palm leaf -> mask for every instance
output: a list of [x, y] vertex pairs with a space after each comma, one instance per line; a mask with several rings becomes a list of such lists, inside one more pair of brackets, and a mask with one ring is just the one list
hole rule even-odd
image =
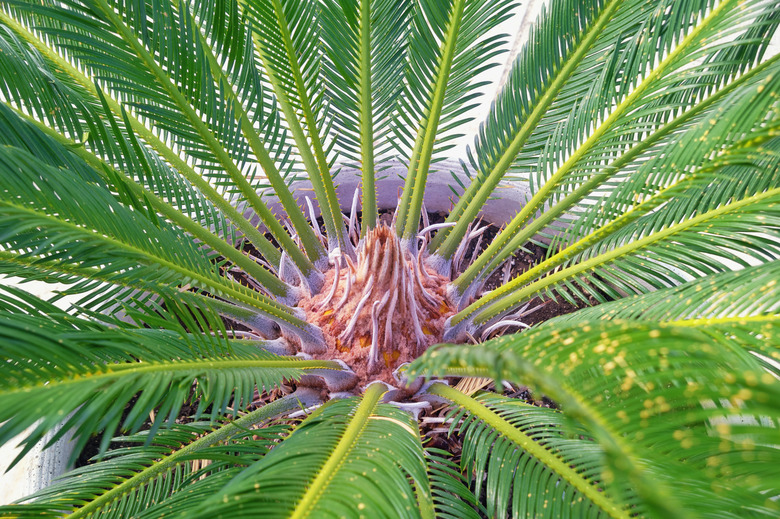
[[559, 322], [577, 319], [625, 319], [651, 320], [679, 325], [684, 322], [711, 319], [713, 324], [722, 319], [744, 319], [773, 316], [776, 312], [780, 294], [776, 281], [780, 272], [780, 261], [774, 260], [765, 264], [749, 267], [733, 272], [726, 272], [691, 281], [682, 285], [637, 296], [624, 298], [555, 318]]
[[[257, 128], [258, 124], [263, 128], [264, 122], [257, 119], [258, 115], [265, 113], [268, 107], [263, 106], [263, 110], [256, 111], [254, 118], [250, 117], [234, 90], [217, 57], [198, 27], [199, 35], [198, 41], [208, 62], [215, 81], [228, 83], [224, 89], [227, 99], [233, 101], [235, 118], [238, 122], [250, 148], [263, 169], [273, 191], [285, 209], [295, 231], [310, 259], [315, 262], [323, 257], [322, 246], [304, 216], [287, 185]], [[229, 2], [228, 9], [232, 19], [224, 33], [216, 27], [216, 36], [240, 42], [249, 38], [246, 44], [247, 50], [252, 51], [250, 31], [244, 31], [244, 25], [234, 22], [238, 15], [236, 2]], [[258, 72], [255, 66], [254, 54], [249, 54], [247, 67], [233, 62], [227, 64], [232, 66], [233, 73], [241, 83], [246, 84], [245, 77], [249, 75], [251, 86], [259, 90], [258, 96], [263, 98], [262, 83], [257, 77]], [[284, 135], [280, 130], [278, 113], [272, 104], [268, 121], [274, 123], [273, 132], [267, 131], [265, 136]], [[277, 158], [284, 147], [281, 142], [275, 140], [270, 143], [276, 150]], [[181, 16], [191, 16], [190, 22], [194, 27], [198, 23], [191, 13], [182, 11]], [[252, 88], [240, 90], [243, 96], [253, 95]], [[208, 11], [194, 7], [200, 15], [209, 18]], [[225, 7], [224, 5], [215, 5], [211, 11]], [[308, 276], [312, 269], [308, 267], [304, 272]], [[231, 54], [231, 51], [223, 48], [223, 53]], [[222, 47], [230, 45], [220, 41]]]
[[470, 91], [474, 76], [491, 67], [490, 59], [497, 55], [505, 36], [485, 37], [485, 29], [496, 25], [505, 19], [513, 5], [510, 0], [488, 2], [484, 0], [457, 0], [443, 1], [427, 0], [419, 3], [415, 12], [409, 50], [410, 63], [406, 77], [407, 90], [401, 98], [396, 132], [409, 165], [402, 197], [397, 209], [396, 224], [400, 236], [409, 239], [417, 232], [428, 170], [436, 152], [443, 152], [450, 148], [446, 141], [459, 136], [450, 132], [467, 121], [462, 115], [474, 105], [470, 104], [479, 96]]
[[[678, 266], [694, 277], [730, 269], [729, 262], [735, 258], [734, 249], [763, 261], [772, 256], [772, 240], [755, 237], [736, 239], [736, 234], [760, 226], [763, 232], [773, 233], [774, 223], [772, 205], [776, 195], [777, 167], [776, 142], [773, 125], [750, 138], [733, 144], [717, 158], [687, 177], [680, 175], [672, 185], [658, 191], [610, 222], [472, 305], [472, 310], [514, 291], [513, 295], [483, 312], [477, 320], [484, 323], [484, 318], [508, 309], [531, 293], [538, 294], [541, 286], [558, 285], [581, 295], [581, 290], [603, 301], [604, 293], [620, 298], [616, 290], [638, 293], [647, 291], [649, 287], [665, 287], [671, 280], [684, 281], [677, 270], [670, 268], [671, 263]], [[713, 256], [699, 254], [702, 250], [673, 247], [672, 243], [689, 243], [697, 235]], [[588, 285], [573, 273], [583, 271], [595, 273], [610, 284], [600, 283]], [[717, 190], [718, 197], [702, 207], [690, 203], [713, 189]], [[570, 266], [526, 286], [527, 281], [568, 262]], [[467, 308], [452, 320], [459, 323], [469, 312]], [[704, 226], [712, 223], [713, 228], [705, 231]], [[746, 215], [743, 228], [741, 223], [742, 213]], [[763, 173], [758, 177], [754, 174], [758, 169]]]
[[[103, 182], [96, 183], [97, 174], [82, 163], [80, 169], [63, 171], [42, 162], [23, 150], [7, 147], [1, 152], [3, 187], [3, 213], [6, 218], [2, 242], [7, 243], [6, 250], [14, 250], [26, 255], [37, 255], [47, 252], [56, 256], [60, 247], [79, 247], [79, 241], [105, 243], [106, 248], [125, 249], [116, 254], [119, 262], [143, 262], [156, 258], [158, 264], [171, 266], [192, 277], [199, 277], [219, 283], [214, 266], [205, 252], [200, 252], [190, 239], [158, 220], [151, 219], [121, 204], [114, 199]], [[74, 243], [64, 239], [57, 240], [54, 230], [72, 235]], [[22, 226], [12, 225], [7, 218], [20, 217], [28, 223]], [[84, 266], [99, 265], [85, 257], [80, 263]], [[34, 235], [29, 230], [41, 227]], [[75, 250], [71, 257], [79, 258]], [[111, 265], [110, 259], [102, 264]], [[106, 217], [106, 212], [116, 217]]]
[[[753, 357], [733, 345], [729, 337], [716, 338], [696, 329], [645, 323], [578, 321], [574, 323], [544, 324], [535, 331], [495, 339], [478, 347], [450, 346], [431, 349], [412, 365], [410, 375], [424, 373], [488, 376], [527, 384], [557, 401], [566, 415], [581, 423], [604, 450], [606, 469], [596, 475], [601, 484], [614, 491], [619, 481], [630, 484], [640, 504], [656, 516], [678, 515], [682, 509], [697, 515], [714, 517], [771, 516], [777, 514], [772, 498], [777, 488], [776, 476], [756, 481], [757, 459], [768, 460], [779, 456], [774, 439], [778, 417], [776, 394], [780, 386], [775, 378], [761, 370]], [[443, 386], [433, 391], [462, 405], [464, 399]], [[481, 407], [469, 406], [467, 411], [484, 413]], [[742, 456], [756, 449], [761, 452]]]
[[[328, 367], [338, 369], [339, 365], [323, 361], [302, 361], [298, 359], [276, 357], [253, 346], [232, 341], [226, 349], [223, 340], [161, 329], [129, 328], [113, 328], [52, 311], [45, 305], [46, 316], [18, 312], [19, 302], [0, 311], [1, 354], [7, 361], [0, 394], [2, 403], [0, 437], [5, 442], [40, 419], [39, 423], [24, 441], [26, 453], [46, 432], [66, 420], [57, 437], [74, 428], [79, 437], [75, 453], [80, 451], [91, 433], [107, 430], [104, 446], [122, 419], [122, 411], [133, 396], [139, 395], [121, 424], [122, 428], [136, 431], [154, 408], [158, 411], [153, 431], [165, 421], [176, 417], [181, 406], [191, 396], [193, 381], [198, 381], [195, 394], [200, 400], [199, 413], [211, 405], [214, 419], [230, 405], [242, 407], [251, 403], [255, 388], [270, 388], [286, 379], [298, 378], [304, 369]], [[35, 409], [35, 413], [24, 413], [22, 409]]]
[[154, 519], [174, 511], [183, 516], [199, 513], [202, 509], [203, 502], [220, 490], [224, 485], [241, 472], [241, 467], [224, 470], [214, 473], [193, 483], [187, 487], [187, 492], [177, 492], [160, 503], [156, 504], [137, 514], [137, 517], [145, 519]]
[[[516, 248], [548, 227], [552, 234], [551, 252], [560, 243], [569, 243], [582, 236], [585, 229], [591, 229], [595, 222], [603, 224], [634, 203], [637, 191], [645, 191], [657, 182], [645, 180], [647, 175], [656, 175], [674, 168], [685, 161], [697, 164], [731, 139], [739, 138], [749, 132], [763, 117], [762, 111], [767, 105], [764, 98], [755, 95], [756, 89], [766, 88], [777, 68], [778, 58], [774, 57], [749, 71], [681, 114], [665, 122], [654, 131], [646, 135], [607, 167], [594, 172], [577, 185], [566, 185], [561, 195], [568, 194], [513, 236], [506, 249]], [[507, 256], [502, 253], [484, 269], [488, 273]], [[683, 129], [688, 131], [683, 144], [675, 133]], [[735, 122], [735, 126], [727, 126], [722, 123], [721, 116]], [[600, 211], [592, 211], [593, 206], [606, 206]], [[605, 196], [604, 190], [613, 191]], [[712, 136], [702, 139], [702, 135]]]
[[[61, 56], [50, 45], [60, 33], [59, 21], [55, 23], [55, 33], [43, 37], [31, 31], [5, 13], [0, 13], [0, 19], [8, 27], [0, 35], [8, 38], [8, 44], [15, 52], [0, 55], [0, 64], [6, 59], [18, 60], [15, 70], [25, 70], [24, 74], [3, 75], [9, 97], [26, 111], [36, 113], [39, 120], [47, 122], [75, 140], [80, 140], [88, 129], [90, 138], [88, 142], [99, 156], [106, 152], [109, 158], [121, 157], [122, 153], [112, 142], [100, 115], [103, 110], [99, 93], [92, 79]], [[130, 131], [136, 134], [169, 163], [239, 228], [262, 252], [271, 263], [278, 264], [280, 257], [278, 250], [223, 197], [227, 194], [216, 189], [176, 152], [169, 142], [168, 130], [180, 132], [179, 139], [193, 138], [193, 132], [185, 132], [188, 126], [185, 121], [162, 119], [171, 127], [166, 130], [152, 129], [132, 114], [123, 115], [123, 106], [109, 95], [102, 99], [116, 118], [126, 120]], [[45, 26], [52, 18], [33, 16], [28, 22], [36, 27]], [[35, 8], [34, 4], [21, 4], [22, 12], [13, 11], [18, 18], [27, 19], [31, 16], [25, 9]], [[41, 82], [36, 76], [32, 84], [41, 86], [30, 89], [25, 80], [34, 76], [30, 71], [44, 75], [47, 79]], [[68, 18], [70, 12], [54, 9], [52, 15]], [[93, 32], [98, 35], [102, 34], [99, 21], [97, 27], [90, 26], [90, 39]], [[35, 49], [20, 48], [17, 37]], [[71, 36], [81, 36], [82, 29], [77, 25]], [[59, 103], [55, 100], [64, 96], [73, 104]], [[126, 79], [120, 70], [119, 77], [120, 86], [124, 86]], [[155, 81], [151, 80], [134, 86], [154, 85]], [[227, 187], [231, 182], [223, 179], [219, 184]], [[63, 127], [62, 119], [72, 123]], [[154, 121], [154, 114], [146, 114]], [[205, 170], [214, 173], [214, 167]], [[131, 66], [137, 67], [136, 59]], [[305, 261], [300, 267], [305, 270]], [[118, 96], [121, 100], [126, 92]], [[142, 94], [150, 93], [142, 89]]]
[[[536, 146], [527, 142], [523, 149], [528, 158], [517, 158], [528, 170], [534, 196], [470, 269], [459, 286], [472, 279], [490, 263], [489, 271], [517, 249], [515, 237], [516, 233], [546, 201], [562, 197], [577, 188], [579, 184], [602, 170], [605, 164], [618, 158], [623, 152], [678, 112], [680, 106], [690, 106], [713, 90], [712, 86], [734, 78], [766, 45], [777, 24], [769, 3], [758, 1], [737, 9], [736, 3], [723, 2], [697, 22], [697, 16], [678, 13], [677, 9], [707, 9], [705, 3], [675, 4], [674, 10], [664, 10], [662, 6], [648, 11], [647, 34], [640, 33], [627, 43], [628, 48], [620, 56], [625, 69], [602, 68], [602, 73], [636, 77], [640, 67], [653, 66], [651, 72], [632, 88], [611, 88], [619, 80], [593, 77], [589, 86], [596, 91], [586, 91], [580, 106], [565, 112], [566, 116], [550, 127], [551, 132], [539, 132], [545, 142]], [[747, 29], [747, 36], [737, 38], [733, 44], [742, 51], [727, 49], [714, 35], [745, 32], [750, 23], [762, 32], [759, 36]], [[547, 224], [569, 206], [561, 205], [554, 211], [547, 211], [543, 223]], [[690, 64], [699, 59], [705, 61], [695, 75], [689, 71]], [[655, 61], [659, 49], [673, 48], [662, 60]], [[688, 34], [676, 45], [672, 45], [680, 30]], [[744, 60], [733, 60], [733, 52], [742, 52]], [[661, 22], [667, 15], [675, 21], [670, 26]], [[569, 205], [581, 199], [587, 193], [579, 193], [578, 197], [567, 201]], [[658, 31], [660, 43], [655, 41], [653, 31]], [[594, 125], [596, 130], [589, 132], [584, 129]], [[603, 177], [596, 185], [600, 186], [605, 182]], [[588, 192], [596, 189], [592, 184]]]
[[[220, 277], [207, 252], [199, 249], [192, 239], [149, 213], [150, 218], [116, 201], [104, 185], [86, 184], [97, 175], [88, 167], [66, 171], [56, 169], [38, 160], [25, 151], [8, 147], [0, 151], [0, 175], [4, 179], [2, 194], [2, 238], [6, 251], [15, 251], [20, 257], [43, 261], [72, 263], [82, 269], [100, 266], [103, 272], [124, 272], [138, 265], [153, 265], [160, 270], [159, 277], [170, 277], [174, 272], [183, 277], [182, 283], [191, 282], [219, 294], [222, 288], [237, 295], [245, 290]], [[285, 313], [280, 305], [258, 294], [259, 302], [264, 300]], [[255, 298], [248, 293], [241, 297], [246, 303]], [[94, 257], [99, 243], [101, 257]], [[20, 218], [26, 225], [17, 225]]]
[[[559, 244], [571, 243], [630, 209], [643, 196], [636, 193], [652, 194], [652, 190], [662, 188], [679, 175], [680, 160], [705, 166], [700, 157], [709, 157], [753, 132], [761, 133], [765, 111], [769, 108], [762, 97], [754, 95], [756, 91], [775, 87], [772, 79], [779, 60], [775, 57], [756, 67], [694, 107], [666, 124], [618, 159], [608, 168], [580, 185], [553, 208], [551, 214], [530, 225], [519, 234], [528, 236], [553, 221], [563, 208], [571, 207], [576, 200], [583, 199], [566, 219], [567, 228], [556, 237], [551, 245], [552, 250]], [[607, 178], [617, 185], [609, 193], [596, 195], [583, 195]], [[604, 204], [605, 211], [586, 211], [595, 204]], [[683, 128], [688, 132], [682, 137], [668, 137]], [[721, 118], [726, 118], [734, 123], [727, 126]]]
[[[0, 105], [0, 143], [23, 149], [53, 166], [82, 172], [81, 176], [87, 174], [88, 168], [72, 155], [77, 155], [93, 168], [111, 190], [117, 192], [119, 201], [143, 211], [146, 203], [180, 227], [205, 243], [252, 275], [272, 293], [283, 295], [284, 286], [259, 265], [212, 232], [220, 233], [231, 239], [232, 230], [212, 205], [180, 177], [172, 172], [153, 155], [149, 154], [131, 133], [129, 142], [123, 141], [124, 136], [118, 130], [111, 141], [120, 143], [122, 161], [128, 163], [129, 170], [141, 172], [140, 179], [156, 186], [158, 193], [152, 191], [90, 153], [77, 144], [22, 115], [14, 113], [4, 105]], [[97, 176], [92, 180], [98, 183]]]
[[[694, 280], [679, 286], [631, 297], [585, 309], [573, 314], [556, 318], [555, 322], [598, 319], [620, 320], [655, 321], [677, 326], [689, 326], [714, 334], [722, 334], [730, 337], [748, 351], [755, 352], [776, 362], [780, 361], [780, 355], [774, 333], [774, 324], [778, 319], [778, 303], [780, 296], [777, 286], [780, 262], [776, 260], [762, 265], [751, 267], [735, 272], [727, 272]], [[779, 367], [769, 362], [764, 362], [764, 368], [777, 373]]]
[[[101, 462], [71, 471], [52, 485], [27, 498], [24, 505], [0, 507], [0, 515], [14, 513], [17, 517], [40, 516], [43, 506], [53, 517], [69, 512], [74, 519], [99, 514], [105, 518], [134, 516], [182, 491], [189, 492], [192, 485], [207, 476], [211, 479], [216, 473], [227, 472], [229, 477], [260, 459], [283, 437], [289, 432], [289, 426], [274, 425], [256, 429], [251, 428], [277, 414], [291, 410], [300, 403], [294, 394], [248, 413], [235, 420], [215, 426], [206, 422], [195, 422], [184, 425], [176, 425], [157, 433], [150, 445], [148, 431], [143, 431], [132, 436], [115, 438], [117, 442], [143, 444], [108, 451]], [[194, 462], [205, 467], [196, 471]]]
[[[96, 175], [86, 166], [72, 172], [55, 169], [42, 163], [24, 151], [13, 148], [3, 148], [0, 152], [0, 175], [5, 180], [0, 205], [2, 218], [0, 239], [4, 244], [3, 261], [12, 264], [25, 263], [35, 267], [34, 273], [40, 270], [64, 271], [67, 276], [80, 276], [92, 280], [110, 281], [138, 289], [156, 292], [155, 283], [162, 292], [190, 283], [214, 294], [257, 309], [279, 325], [302, 337], [316, 349], [321, 341], [321, 333], [294, 315], [288, 307], [219, 275], [218, 267], [192, 239], [156, 217], [153, 211], [143, 214], [117, 202], [107, 189], [83, 183]], [[25, 225], [18, 225], [19, 219], [25, 220]]]
[[464, 408], [453, 419], [453, 428], [457, 427], [463, 439], [462, 472], [470, 474], [476, 495], [486, 493], [489, 517], [508, 517], [522, 517], [543, 516], [558, 517], [566, 515], [577, 517], [624, 517], [631, 513], [642, 513], [642, 506], [631, 493], [623, 495], [599, 489], [598, 477], [604, 469], [603, 450], [589, 437], [587, 432], [567, 421], [563, 414], [552, 409], [535, 407], [516, 400], [485, 394], [475, 399], [458, 395], [452, 390], [442, 389]]
[[[476, 145], [476, 160], [479, 164], [478, 173], [451, 212], [446, 222], [459, 222], [454, 229], [441, 230], [431, 244], [431, 248], [448, 259], [454, 251], [453, 245], [461, 240], [469, 221], [474, 219], [473, 208], [479, 208], [486, 201], [485, 194], [493, 190], [527, 140], [538, 121], [550, 107], [558, 94], [588, 52], [615, 11], [620, 5], [620, 1], [604, 2], [565, 1], [553, 3], [549, 12], [543, 11], [526, 44], [512, 67], [507, 83], [492, 107], [486, 123], [481, 129]], [[562, 49], [563, 52], [554, 52], [550, 49]]]
[[451, 459], [451, 454], [445, 451], [429, 448], [426, 452], [431, 489], [436, 512], [436, 517], [458, 519], [472, 518], [476, 519], [488, 514], [476, 497], [467, 486], [467, 482], [455, 463]]
[[254, 33], [253, 37], [267, 77], [272, 86], [285, 117], [285, 121], [293, 135], [318, 201], [328, 236], [330, 250], [339, 248], [346, 253], [353, 246], [348, 242], [337, 198], [319, 122], [324, 120], [322, 84], [319, 78], [321, 66], [321, 50], [318, 45], [319, 29], [315, 17], [319, 7], [316, 3], [294, 0], [272, 0], [271, 2], [248, 0], [241, 3]]
[[348, 2], [329, 0], [323, 4], [319, 19], [322, 27], [322, 43], [325, 50], [324, 75], [328, 84], [328, 96], [338, 130], [337, 146], [343, 156], [354, 163], [359, 163], [362, 174], [362, 233], [375, 226], [377, 217], [375, 175], [375, 165], [388, 157], [390, 143], [386, 136], [390, 130], [392, 113], [402, 92], [413, 3], [406, 0], [401, 2], [384, 0], [353, 0]]
[[[153, 224], [159, 219], [150, 208], [158, 209], [172, 220], [250, 272], [256, 274], [256, 279], [264, 280], [266, 289], [284, 289], [285, 285], [230, 245], [190, 219], [156, 195], [76, 145], [68, 146], [67, 139], [33, 122], [29, 125], [24, 123], [3, 105], [0, 109], [0, 121], [3, 143], [41, 156], [48, 165], [73, 172], [74, 179], [87, 180], [106, 189], [106, 194], [116, 191], [115, 197], [120, 203], [147, 215]], [[154, 294], [170, 298], [172, 291], [167, 276], [154, 266], [130, 265], [125, 269], [112, 270], [77, 266], [32, 255], [15, 255], [3, 251], [0, 268], [13, 273], [20, 264], [25, 266], [22, 275], [27, 279], [57, 280], [74, 286], [62, 294], [86, 294], [76, 303], [82, 305], [89, 304], [94, 311], [111, 312], [124, 309], [116, 301], [128, 302], [132, 299], [141, 306]], [[158, 181], [157, 185], [164, 189], [163, 195], [179, 196], [189, 214], [205, 215], [207, 223], [218, 221], [218, 213], [184, 184], [151, 156], [145, 156], [136, 141], [125, 143], [125, 160], [138, 159], [138, 171], [144, 171]], [[244, 320], [251, 326], [257, 327], [259, 322], [255, 314]], [[93, 171], [69, 152], [73, 151], [92, 167]], [[240, 318], [235, 308], [228, 306], [230, 316]], [[139, 291], [150, 291], [143, 299], [138, 299]], [[196, 306], [206, 302], [202, 300], [189, 301]], [[43, 135], [41, 131], [57, 140], [60, 144]], [[137, 157], [131, 153], [131, 148], [139, 151]]]
[[420, 489], [419, 499], [425, 499], [430, 493], [422, 448], [415, 424], [409, 415], [392, 407], [377, 403], [384, 392], [384, 385], [371, 385], [361, 400], [352, 399], [332, 402], [303, 422], [291, 435], [260, 462], [246, 470], [205, 503], [199, 517], [239, 510], [245, 514], [261, 512], [265, 515], [283, 517], [319, 516], [323, 514], [350, 515], [356, 511], [376, 517], [418, 517], [420, 513], [415, 497], [416, 488]]

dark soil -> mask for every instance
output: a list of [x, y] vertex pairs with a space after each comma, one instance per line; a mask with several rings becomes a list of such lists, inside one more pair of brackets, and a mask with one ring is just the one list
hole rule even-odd
[[[96, 460], [92, 459], [99, 454], [102, 437], [103, 433], [100, 433], [91, 435], [75, 463], [74, 467], [77, 468], [94, 463]], [[134, 396], [125, 407], [120, 423], [126, 418], [138, 398], [137, 396]], [[134, 446], [138, 444], [126, 442], [110, 442], [109, 449], [115, 449]], [[142, 430], [147, 430], [151, 425], [151, 421], [149, 424], [145, 423], [142, 427]]]
[[[100, 446], [102, 439], [102, 433], [94, 434], [90, 437], [75, 463], [73, 468], [76, 468], [95, 463], [98, 460], [92, 459], [100, 453]], [[197, 402], [188, 401], [183, 405], [175, 422], [176, 423], [187, 423], [192, 422], [198, 406]], [[112, 450], [128, 447], [135, 447], [140, 445], [136, 442], [112, 441], [108, 447]], [[139, 397], [135, 396], [128, 403], [125, 407], [120, 424], [123, 422], [136, 402]], [[150, 416], [143, 424], [139, 430], [142, 431], [150, 429], [153, 423]], [[119, 432], [115, 433], [118, 437]]]

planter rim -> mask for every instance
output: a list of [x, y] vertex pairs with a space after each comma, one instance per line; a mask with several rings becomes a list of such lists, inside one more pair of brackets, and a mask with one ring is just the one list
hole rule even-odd
[[[449, 160], [433, 163], [428, 174], [423, 202], [428, 212], [449, 212], [466, 186], [470, 185], [471, 179], [464, 169], [465, 163], [455, 160]], [[479, 214], [485, 221], [500, 227], [509, 222], [512, 218], [530, 199], [530, 190], [526, 181], [510, 181], [499, 184], [493, 195], [485, 204]], [[394, 209], [397, 205], [407, 171], [407, 166], [397, 159], [376, 164], [376, 177], [377, 205], [380, 210]], [[355, 191], [360, 189], [362, 183], [360, 169], [343, 163], [334, 165], [336, 191], [341, 211], [350, 212]], [[320, 212], [309, 180], [299, 180], [290, 183], [290, 189], [300, 208], [308, 215], [306, 197], [310, 198], [314, 207], [315, 215], [319, 216]], [[285, 210], [271, 189], [260, 190], [270, 210], [282, 218], [285, 214]], [[243, 201], [236, 205], [244, 216], [254, 225], [264, 229], [257, 215]], [[361, 202], [358, 198], [357, 210], [361, 210]]]

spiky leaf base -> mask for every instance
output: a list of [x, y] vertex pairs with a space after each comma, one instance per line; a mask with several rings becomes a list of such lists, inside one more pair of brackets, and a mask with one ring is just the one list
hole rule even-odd
[[318, 325], [325, 334], [329, 351], [316, 357], [343, 360], [353, 369], [363, 383], [378, 380], [393, 383], [392, 372], [396, 367], [417, 357], [429, 346], [441, 341], [445, 321], [455, 310], [447, 296], [448, 279], [426, 268], [423, 261], [423, 252], [402, 244], [393, 228], [381, 225], [367, 232], [359, 244], [356, 263], [345, 255], [334, 258], [334, 265], [326, 274], [325, 289], [318, 294], [301, 300], [298, 305], [306, 312], [307, 320]]

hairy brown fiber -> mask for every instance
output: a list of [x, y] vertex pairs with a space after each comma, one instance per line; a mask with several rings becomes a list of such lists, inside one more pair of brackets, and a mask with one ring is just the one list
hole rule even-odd
[[441, 340], [445, 319], [455, 312], [446, 294], [448, 279], [426, 268], [422, 259], [423, 251], [417, 252], [402, 245], [394, 229], [383, 224], [368, 232], [359, 249], [356, 263], [345, 256], [339, 257], [326, 275], [325, 291], [301, 301], [298, 305], [306, 311], [307, 319], [321, 327], [328, 343], [328, 351], [321, 357], [343, 359], [365, 381], [377, 379], [392, 382], [392, 372], [396, 367], [417, 357], [429, 346]]

